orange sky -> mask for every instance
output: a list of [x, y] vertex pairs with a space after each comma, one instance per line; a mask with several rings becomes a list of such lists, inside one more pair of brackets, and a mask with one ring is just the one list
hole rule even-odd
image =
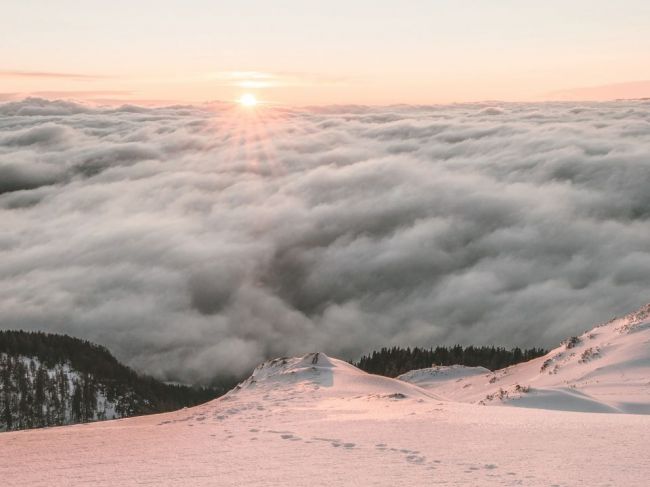
[[200, 102], [214, 100], [233, 100], [248, 92], [267, 102], [297, 105], [339, 103], [380, 104], [403, 103], [439, 103], [487, 100], [602, 99], [650, 96], [650, 28], [650, 2], [638, 0], [607, 1], [593, 0], [530, 2], [511, 0], [478, 1], [472, 0], [340, 1], [318, 2], [243, 0], [229, 4], [199, 0], [178, 1], [98, 2], [25, 0], [4, 6], [0, 27], [0, 100], [30, 95], [112, 102]]

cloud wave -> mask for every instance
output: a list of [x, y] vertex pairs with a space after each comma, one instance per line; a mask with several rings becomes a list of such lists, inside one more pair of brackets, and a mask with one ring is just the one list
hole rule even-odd
[[228, 105], [94, 108], [69, 102], [28, 99], [0, 106], [0, 326], [68, 333], [105, 344], [130, 365], [162, 378], [207, 383], [219, 375], [242, 374], [265, 357], [319, 350], [349, 358], [384, 345], [483, 344], [545, 346], [649, 300], [650, 270], [650, 103], [644, 101], [592, 104], [567, 103], [434, 106], [275, 108], [248, 115]]

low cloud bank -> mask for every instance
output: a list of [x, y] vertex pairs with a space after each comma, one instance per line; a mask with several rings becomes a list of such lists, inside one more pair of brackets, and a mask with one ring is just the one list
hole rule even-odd
[[0, 105], [0, 327], [68, 333], [104, 344], [130, 365], [162, 378], [207, 383], [217, 375], [245, 373], [264, 358], [316, 350], [348, 358], [387, 345], [483, 344], [545, 346], [650, 300], [650, 102], [467, 105], [427, 107], [268, 109], [250, 113], [224, 105], [98, 109], [71, 103], [29, 99]]

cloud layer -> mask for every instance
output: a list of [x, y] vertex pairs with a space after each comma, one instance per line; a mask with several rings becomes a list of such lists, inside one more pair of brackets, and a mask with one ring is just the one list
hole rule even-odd
[[66, 332], [104, 344], [130, 365], [163, 378], [206, 383], [221, 374], [243, 374], [266, 357], [319, 350], [348, 359], [385, 345], [485, 344], [545, 346], [650, 300], [650, 101], [603, 104], [526, 104], [435, 106], [431, 107], [268, 109], [249, 114], [225, 105], [98, 109], [72, 103], [29, 99], [0, 106], [0, 327]]

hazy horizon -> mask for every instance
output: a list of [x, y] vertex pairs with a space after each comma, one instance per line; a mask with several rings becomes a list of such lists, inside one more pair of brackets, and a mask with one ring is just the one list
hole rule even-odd
[[318, 2], [246, 0], [232, 4], [202, 0], [179, 2], [168, 0], [132, 2], [85, 2], [28, 0], [6, 4], [0, 24], [3, 41], [0, 45], [0, 100], [30, 95], [89, 100], [200, 102], [211, 100], [233, 101], [250, 91], [260, 100], [287, 105], [361, 104], [374, 105], [473, 102], [484, 100], [533, 101], [556, 98], [581, 100], [650, 97], [650, 65], [645, 61], [650, 47], [650, 32], [647, 28], [650, 4], [640, 0], [626, 0], [615, 4], [602, 0], [550, 1], [534, 4], [505, 0], [487, 2], [410, 0], [398, 4], [392, 1]]

